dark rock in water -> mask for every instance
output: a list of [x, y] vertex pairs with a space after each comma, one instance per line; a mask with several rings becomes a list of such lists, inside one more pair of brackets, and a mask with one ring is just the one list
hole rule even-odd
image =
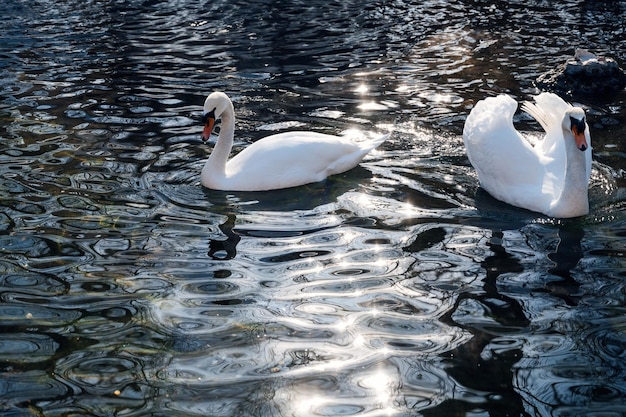
[[577, 49], [574, 57], [569, 59], [566, 63], [560, 65], [555, 69], [547, 72], [539, 76], [536, 81], [536, 85], [541, 89], [565, 94], [571, 96], [589, 96], [598, 97], [615, 94], [619, 92], [626, 87], [626, 75], [613, 58], [599, 57], [583, 49]]

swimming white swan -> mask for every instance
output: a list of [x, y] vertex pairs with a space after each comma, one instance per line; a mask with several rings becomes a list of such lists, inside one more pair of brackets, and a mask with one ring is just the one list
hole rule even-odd
[[469, 160], [476, 170], [481, 186], [494, 197], [509, 204], [559, 218], [567, 218], [585, 215], [589, 213], [588, 187], [591, 170], [591, 141], [584, 111], [580, 108], [572, 106], [553, 93], [542, 93], [534, 98], [535, 103], [525, 102], [521, 108], [536, 119], [546, 131], [545, 137], [534, 146], [514, 128], [512, 119], [518, 104], [507, 94], [479, 101], [470, 113], [465, 123], [463, 137]]
[[203, 141], [208, 140], [216, 119], [221, 119], [222, 123], [220, 135], [212, 152], [201, 173], [201, 184], [208, 188], [227, 191], [258, 191], [287, 188], [322, 181], [328, 176], [344, 172], [356, 166], [366, 154], [387, 139], [388, 135], [361, 142], [355, 142], [347, 138], [305, 131], [280, 133], [263, 138], [251, 144], [228, 161], [233, 143], [235, 123], [233, 103], [225, 93], [215, 92], [207, 97], [204, 104], [204, 128], [202, 136]]

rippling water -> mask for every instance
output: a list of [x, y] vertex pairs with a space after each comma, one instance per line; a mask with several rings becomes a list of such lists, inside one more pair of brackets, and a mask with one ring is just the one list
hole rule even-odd
[[[465, 117], [477, 100], [503, 91], [525, 100], [537, 92], [532, 81], [583, 47], [626, 63], [624, 1], [457, 2], [181, 1], [7, 1], [3, 2], [0, 39], [0, 408], [3, 416], [141, 416], [355, 416], [620, 416], [626, 414], [626, 329], [624, 175], [626, 94], [583, 103], [590, 117], [595, 159], [589, 216], [561, 222], [502, 205], [483, 193], [465, 155], [460, 135]], [[336, 134], [353, 129], [394, 134], [356, 169], [318, 184], [267, 193], [212, 192], [199, 186], [199, 172], [212, 147], [200, 143], [201, 102], [213, 90], [224, 90], [234, 99], [237, 115], [237, 150], [271, 132], [296, 128]], [[539, 127], [520, 115], [520, 128], [536, 131]]]

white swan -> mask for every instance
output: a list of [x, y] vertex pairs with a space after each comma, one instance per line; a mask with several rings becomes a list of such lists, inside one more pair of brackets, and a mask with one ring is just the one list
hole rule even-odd
[[522, 109], [536, 119], [546, 131], [545, 138], [534, 146], [514, 129], [512, 120], [518, 104], [506, 94], [479, 101], [470, 113], [465, 123], [463, 137], [469, 160], [476, 170], [481, 186], [494, 197], [509, 204], [559, 218], [567, 218], [585, 215], [589, 213], [588, 187], [591, 170], [591, 141], [584, 111], [580, 108], [572, 106], [553, 93], [542, 93], [534, 98], [535, 103], [524, 103]]
[[328, 176], [344, 172], [356, 166], [366, 154], [387, 139], [388, 135], [362, 142], [355, 142], [347, 138], [305, 131], [280, 133], [263, 138], [251, 144], [228, 161], [233, 143], [235, 123], [233, 104], [227, 95], [221, 92], [214, 92], [207, 97], [204, 104], [204, 128], [202, 136], [203, 141], [209, 140], [215, 119], [221, 119], [222, 123], [220, 134], [215, 146], [201, 173], [201, 184], [208, 188], [227, 191], [260, 191], [293, 187], [324, 180]]

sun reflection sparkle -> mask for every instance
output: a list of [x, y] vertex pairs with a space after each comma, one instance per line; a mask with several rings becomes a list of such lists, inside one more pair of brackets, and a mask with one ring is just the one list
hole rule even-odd
[[369, 90], [369, 88], [366, 84], [360, 83], [355, 90], [356, 93], [363, 94], [367, 93]]
[[349, 327], [353, 326], [356, 320], [354, 317], [350, 316], [347, 317], [342, 319], [337, 323], [336, 323], [334, 327], [340, 332], [345, 332]]
[[383, 410], [385, 415], [391, 415], [395, 413], [393, 405], [396, 380], [394, 377], [384, 370], [380, 369], [372, 373], [363, 379], [361, 381], [359, 385], [367, 389], [372, 393], [371, 397], [377, 404], [379, 409]]

